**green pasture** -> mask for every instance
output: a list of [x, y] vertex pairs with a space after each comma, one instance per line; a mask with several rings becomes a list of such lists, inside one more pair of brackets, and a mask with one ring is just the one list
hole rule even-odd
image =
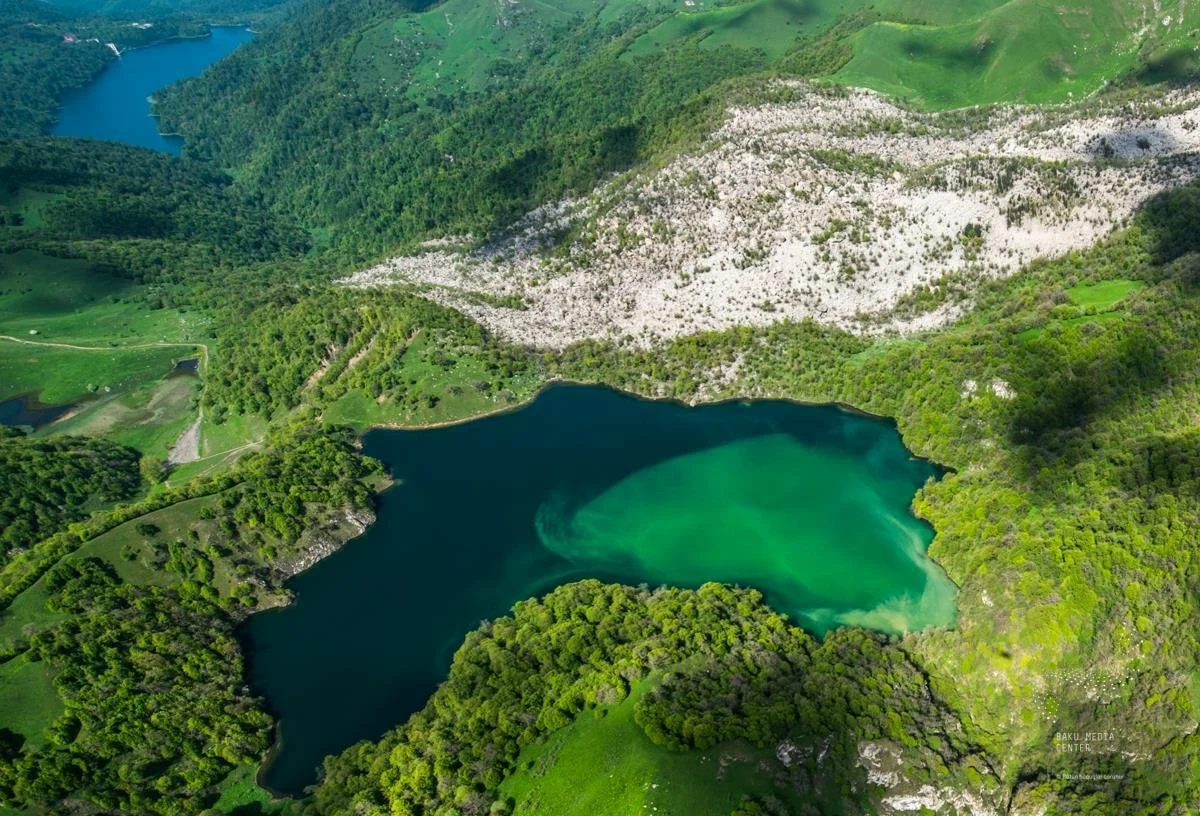
[[844, 5], [827, 0], [808, 2], [802, 0], [751, 0], [745, 3], [700, 10], [686, 9], [676, 13], [635, 40], [625, 52], [632, 57], [651, 55], [681, 40], [699, 36], [701, 48], [718, 48], [724, 46], [762, 50], [770, 59], [780, 56], [794, 46], [798, 37], [815, 35], [831, 25], [839, 15], [852, 12], [866, 4], [857, 0], [848, 0]]
[[419, 393], [434, 395], [438, 399], [434, 406], [421, 405], [417, 407], [396, 404], [390, 400], [378, 401], [359, 389], [352, 389], [325, 407], [323, 417], [329, 423], [346, 424], [362, 429], [373, 425], [390, 424], [421, 425], [455, 421], [514, 406], [533, 395], [542, 382], [540, 376], [532, 375], [524, 382], [516, 382], [511, 401], [477, 391], [474, 384], [493, 380], [493, 375], [487, 370], [484, 359], [471, 356], [461, 356], [450, 369], [437, 364], [425, 352], [430, 337], [423, 333], [413, 339], [404, 352], [403, 359], [406, 378]]
[[[1140, 54], [1186, 36], [1178, 24], [1163, 26], [1150, 5], [1112, 4], [1086, 0], [1056, 3], [1045, 0], [1011, 0], [972, 19], [946, 24], [925, 24], [925, 19], [953, 17], [936, 12], [945, 3], [927, 3], [925, 16], [910, 10], [890, 21], [871, 24], [851, 38], [854, 57], [832, 77], [842, 84], [867, 87], [902, 98], [917, 106], [941, 109], [999, 102], [1049, 103], [1082, 99], [1107, 83], [1137, 68]], [[898, 22], [905, 19], [921, 20], [922, 24]]]
[[44, 212], [46, 207], [62, 197], [61, 193], [37, 190], [22, 186], [14, 189], [0, 189], [0, 205], [22, 217], [22, 227], [40, 227], [45, 223]]
[[200, 383], [196, 377], [181, 376], [162, 379], [127, 393], [113, 393], [86, 403], [80, 412], [40, 429], [39, 434], [67, 434], [103, 436], [157, 458], [165, 458], [173, 445], [194, 419], [193, 405], [199, 393]]
[[557, 816], [629, 816], [633, 814], [686, 814], [690, 816], [728, 816], [745, 796], [773, 797], [795, 808], [791, 789], [777, 784], [773, 773], [784, 770], [771, 751], [739, 743], [723, 744], [708, 750], [678, 752], [653, 744], [636, 723], [633, 716], [637, 699], [647, 689], [645, 684], [620, 704], [580, 713], [574, 722], [522, 750], [517, 771], [501, 785], [501, 794], [515, 801], [514, 816], [541, 814]]
[[44, 404], [64, 404], [85, 401], [77, 415], [54, 426], [52, 430], [105, 435], [154, 455], [163, 456], [184, 427], [195, 397], [196, 383], [185, 378], [163, 380], [178, 359], [200, 354], [202, 349], [188, 345], [205, 331], [206, 321], [199, 313], [175, 309], [151, 309], [144, 300], [144, 286], [100, 271], [84, 260], [54, 258], [31, 250], [0, 256], [0, 394], [0, 400], [28, 393]]
[[47, 731], [64, 709], [53, 683], [52, 678], [44, 663], [30, 661], [27, 655], [22, 654], [0, 665], [0, 728], [6, 728], [24, 737], [27, 742], [36, 747], [44, 743]]
[[[544, 0], [540, 2], [496, 5], [463, 0], [448, 0], [425, 12], [404, 15], [369, 28], [361, 35], [354, 51], [354, 75], [362, 88], [384, 90], [398, 88], [417, 100], [434, 93], [451, 93], [462, 90], [480, 90], [488, 85], [495, 74], [504, 72], [503, 62], [537, 58], [532, 50], [550, 34], [570, 24], [577, 16], [599, 14], [598, 4], [590, 0]], [[604, 6], [615, 7], [609, 14], [634, 6], [633, 0], [612, 0]]]
[[1131, 293], [1139, 290], [1144, 287], [1145, 282], [1136, 280], [1116, 279], [1095, 284], [1074, 286], [1066, 290], [1070, 300], [1074, 305], [1084, 308], [1093, 308], [1099, 311], [1110, 309], [1116, 305]]

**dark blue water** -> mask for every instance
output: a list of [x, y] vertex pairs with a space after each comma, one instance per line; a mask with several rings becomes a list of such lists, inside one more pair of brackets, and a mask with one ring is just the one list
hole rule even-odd
[[67, 412], [73, 406], [69, 404], [59, 405], [44, 405], [37, 402], [35, 398], [29, 395], [22, 395], [9, 399], [0, 401], [0, 425], [39, 427], [53, 421]]
[[179, 155], [183, 140], [179, 137], [161, 135], [158, 130], [158, 120], [152, 116], [148, 98], [157, 91], [179, 80], [200, 74], [210, 65], [232, 52], [237, 47], [254, 36], [247, 29], [235, 27], [213, 27], [211, 37], [175, 40], [128, 52], [109, 65], [93, 83], [64, 97], [58, 123], [51, 130], [52, 135], [78, 137], [121, 142]]

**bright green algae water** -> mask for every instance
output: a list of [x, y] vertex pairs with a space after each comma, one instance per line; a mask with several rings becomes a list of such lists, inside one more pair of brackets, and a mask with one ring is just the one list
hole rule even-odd
[[836, 624], [854, 624], [899, 633], [947, 623], [953, 619], [955, 586], [925, 554], [930, 538], [930, 530], [907, 511], [913, 486], [904, 479], [883, 481], [875, 478], [868, 464], [803, 444], [787, 434], [771, 434], [678, 457], [636, 472], [573, 512], [561, 496], [544, 503], [536, 521], [541, 543], [573, 563], [590, 564], [606, 572], [641, 575], [651, 582], [692, 585], [714, 580], [762, 587], [776, 608], [797, 617], [804, 627], [821, 632]]
[[314, 781], [320, 760], [364, 738], [375, 738], [420, 708], [446, 672], [454, 650], [481, 620], [503, 614], [516, 602], [586, 576], [632, 584], [698, 586], [709, 580], [759, 587], [772, 606], [818, 634], [835, 625], [856, 624], [899, 633], [954, 621], [954, 586], [925, 553], [933, 531], [909, 513], [913, 494], [938, 471], [927, 462], [911, 457], [890, 424], [834, 408], [770, 401], [696, 407], [640, 400], [605, 388], [556, 385], [517, 411], [449, 427], [418, 431], [376, 430], [364, 436], [365, 451], [385, 462], [397, 483], [381, 495], [378, 520], [364, 535], [289, 583], [295, 604], [253, 616], [242, 629], [252, 684], [280, 718], [280, 745], [262, 780], [277, 790], [296, 792]]

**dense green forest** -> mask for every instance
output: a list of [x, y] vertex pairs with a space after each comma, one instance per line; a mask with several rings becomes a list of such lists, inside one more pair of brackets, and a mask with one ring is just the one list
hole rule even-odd
[[100, 439], [63, 437], [48, 439], [29, 439], [14, 429], [0, 427], [0, 548], [4, 548], [0, 559], [7, 560], [9, 551], [46, 537], [67, 523], [85, 517], [93, 506], [129, 500], [137, 494], [142, 478], [137, 451]]

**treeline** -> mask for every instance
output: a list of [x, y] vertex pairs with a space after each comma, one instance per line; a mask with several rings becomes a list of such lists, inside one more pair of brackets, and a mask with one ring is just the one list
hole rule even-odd
[[65, 709], [55, 722], [44, 745], [26, 750], [20, 739], [0, 741], [0, 801], [8, 806], [62, 812], [66, 802], [86, 801], [99, 812], [194, 816], [214, 801], [214, 788], [233, 768], [259, 758], [270, 742], [271, 720], [244, 686], [242, 661], [230, 618], [216, 605], [182, 589], [122, 584], [107, 563], [90, 558], [61, 564], [47, 576], [50, 609], [72, 615], [68, 620], [34, 637], [27, 653], [30, 660], [46, 662]]
[[0, 142], [0, 178], [10, 195], [24, 188], [50, 194], [50, 201], [40, 212], [42, 223], [0, 227], [0, 245], [11, 249], [30, 247], [56, 254], [77, 254], [96, 260], [120, 272], [147, 280], [202, 286], [210, 274], [195, 282], [193, 275], [220, 267], [294, 256], [309, 249], [309, 236], [268, 213], [259, 198], [234, 189], [230, 178], [208, 166], [123, 145], [45, 138]]
[[13, 549], [26, 547], [49, 536], [69, 523], [85, 518], [94, 508], [131, 500], [142, 490], [143, 484], [139, 452], [103, 439], [76, 437], [28, 438], [17, 431], [0, 426], [0, 567], [6, 564]]
[[[637, 720], [657, 742], [680, 747], [747, 738], [768, 746], [785, 739], [813, 750], [793, 768], [793, 780], [808, 797], [825, 796], [843, 805], [872, 806], [872, 794], [864, 772], [854, 761], [861, 740], [888, 740], [904, 753], [912, 777], [950, 781], [971, 769], [986, 771], [961, 725], [942, 709], [917, 669], [881, 636], [843, 629], [819, 643], [766, 607], [759, 592], [709, 584], [698, 590], [634, 589], [588, 580], [560, 587], [541, 599], [517, 603], [511, 616], [498, 619], [471, 633], [455, 655], [449, 675], [422, 711], [376, 744], [364, 742], [326, 761], [323, 780], [314, 792], [309, 811], [316, 814], [407, 813], [415, 814], [508, 813], [512, 805], [498, 794], [499, 783], [513, 770], [521, 748], [586, 711], [625, 700], [634, 684], [649, 683], [657, 689], [638, 701]], [[820, 765], [822, 745], [840, 761]], [[934, 732], [960, 735], [948, 741], [930, 739]]]

